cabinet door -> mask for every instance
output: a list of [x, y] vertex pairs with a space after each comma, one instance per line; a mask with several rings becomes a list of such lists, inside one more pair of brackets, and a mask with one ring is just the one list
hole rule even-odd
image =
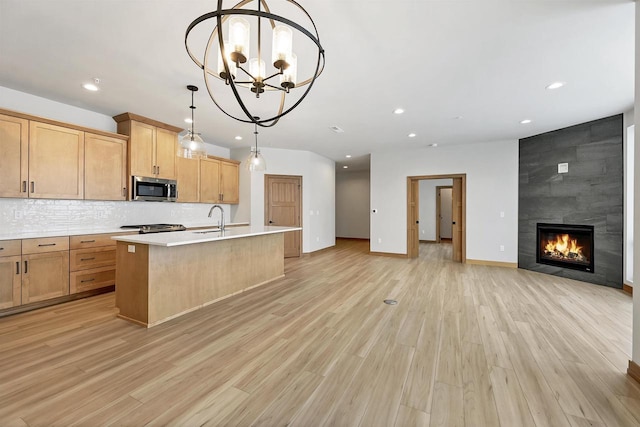
[[22, 255], [22, 261], [23, 275], [22, 282], [22, 303], [25, 304], [62, 296], [69, 294], [69, 251], [64, 251], [60, 252], [51, 252], [29, 255]]
[[155, 160], [154, 156], [156, 140], [156, 127], [141, 122], [131, 121], [130, 136], [129, 144], [130, 144], [130, 160], [131, 169], [130, 174], [136, 176], [154, 177], [155, 173]]
[[84, 132], [78, 130], [32, 121], [30, 125], [29, 148], [29, 198], [84, 199]]
[[216, 203], [219, 201], [220, 189], [219, 185], [220, 163], [218, 160], [208, 159], [200, 159], [200, 203]]
[[235, 163], [221, 161], [220, 164], [220, 183], [221, 203], [238, 204], [239, 202], [239, 165]]
[[23, 198], [27, 198], [28, 162], [28, 121], [10, 116], [0, 115], [0, 197]]
[[156, 173], [159, 178], [168, 179], [176, 179], [176, 154], [177, 134], [174, 132], [160, 128], [157, 128], [156, 143]]
[[85, 174], [84, 178], [85, 194], [85, 199], [104, 200], [126, 200], [126, 140], [93, 134], [85, 133]]
[[21, 304], [21, 268], [20, 264], [21, 258], [20, 256], [12, 256], [10, 257], [0, 257], [0, 309], [10, 308]]
[[177, 174], [178, 196], [178, 202], [183, 202], [188, 203], [199, 202], [199, 189], [200, 161], [196, 159], [177, 158]]

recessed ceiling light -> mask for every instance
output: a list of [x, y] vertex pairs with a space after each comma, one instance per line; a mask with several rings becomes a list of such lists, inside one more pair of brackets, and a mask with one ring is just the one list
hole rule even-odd
[[193, 123], [193, 120], [190, 118], [185, 118], [184, 121], [185, 122], [189, 124]]
[[343, 169], [348, 169], [348, 166], [344, 165], [346, 166], [343, 166]]
[[237, 136], [236, 135], [235, 140], [242, 140], [243, 139], [242, 136]]
[[400, 115], [398, 114], [402, 114], [404, 113], [404, 109], [400, 108], [396, 108], [393, 112], [395, 114]]
[[99, 86], [100, 81], [98, 78], [94, 78], [93, 80], [92, 78], [92, 82], [88, 82], [82, 85], [82, 87], [86, 90], [94, 92], [99, 90]]
[[557, 89], [562, 87], [566, 84], [563, 82], [554, 82], [545, 87], [547, 88], [545, 89], [552, 90]]
[[528, 124], [532, 122], [532, 120], [530, 119], [525, 119], [519, 122], [522, 124]]
[[416, 134], [415, 133], [412, 133], [408, 134], [409, 139], [410, 138], [412, 138], [416, 137]]
[[431, 147], [436, 147], [439, 145], [437, 143], [433, 143], [428, 145]]
[[348, 154], [344, 157], [349, 158], [353, 157], [351, 156], [353, 155]]

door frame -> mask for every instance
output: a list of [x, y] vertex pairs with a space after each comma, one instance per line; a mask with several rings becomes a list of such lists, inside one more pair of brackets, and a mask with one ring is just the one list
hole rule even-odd
[[443, 189], [449, 189], [449, 188], [453, 190], [453, 186], [436, 186], [436, 243], [441, 243], [440, 229], [441, 227], [441, 196], [440, 191]]
[[[299, 184], [299, 194], [300, 200], [298, 214], [300, 224], [299, 227], [303, 229], [303, 176], [295, 175], [266, 174], [265, 174], [264, 177], [264, 217], [263, 224], [269, 226], [269, 206], [270, 204], [268, 186], [268, 179], [269, 177], [298, 179]], [[300, 250], [299, 257], [303, 256], [303, 230], [299, 230], [299, 246]]]
[[[416, 250], [410, 246], [412, 239], [409, 238], [411, 230], [410, 218], [419, 216], [419, 203], [412, 203], [410, 191], [413, 185], [419, 185], [419, 181], [423, 180], [438, 179], [461, 179], [461, 193], [462, 210], [460, 222], [461, 232], [461, 254], [462, 252], [461, 262], [466, 264], [466, 174], [423, 175], [407, 177], [407, 187], [408, 191], [406, 196], [407, 200], [407, 222], [406, 226], [407, 232], [407, 258], [417, 257]], [[418, 212], [412, 212], [412, 209], [418, 209]]]

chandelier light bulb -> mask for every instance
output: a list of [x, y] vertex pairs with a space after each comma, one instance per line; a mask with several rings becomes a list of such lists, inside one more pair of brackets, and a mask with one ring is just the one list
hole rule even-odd
[[282, 25], [278, 25], [273, 29], [272, 50], [272, 62], [275, 68], [285, 70], [289, 66], [288, 59], [291, 58], [293, 45], [293, 32], [289, 27]]
[[280, 79], [281, 85], [284, 88], [288, 90], [295, 87], [297, 82], [297, 56], [292, 53], [288, 59], [288, 66], [283, 72]]
[[[224, 45], [225, 55], [227, 60], [227, 64], [232, 77], [235, 79], [237, 74], [237, 68], [236, 63], [232, 60], [231, 56], [233, 51], [231, 43], [228, 41], [224, 41]], [[219, 49], [218, 54], [218, 62], [217, 66], [218, 74], [222, 79], [227, 80], [229, 76], [227, 76], [223, 59], [221, 51]]]
[[233, 62], [245, 63], [249, 56], [250, 40], [250, 23], [245, 19], [239, 16], [235, 16], [229, 19], [229, 42], [232, 49], [230, 56]]

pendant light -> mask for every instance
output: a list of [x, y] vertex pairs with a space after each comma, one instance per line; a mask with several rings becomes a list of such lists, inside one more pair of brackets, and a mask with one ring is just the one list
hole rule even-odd
[[260, 117], [254, 117], [255, 121], [254, 124], [255, 128], [254, 132], [255, 138], [255, 147], [252, 147], [249, 155], [246, 161], [246, 167], [248, 171], [252, 172], [256, 171], [257, 172], [266, 171], [266, 162], [260, 152], [258, 148], [258, 136], [257, 123]]
[[194, 132], [194, 111], [196, 108], [194, 105], [194, 92], [198, 91], [198, 87], [188, 84], [187, 89], [191, 91], [191, 95], [192, 99], [190, 108], [191, 110], [191, 128], [180, 140], [177, 152], [177, 156], [182, 158], [195, 159], [206, 158], [207, 156], [205, 145], [203, 140], [198, 134]]

